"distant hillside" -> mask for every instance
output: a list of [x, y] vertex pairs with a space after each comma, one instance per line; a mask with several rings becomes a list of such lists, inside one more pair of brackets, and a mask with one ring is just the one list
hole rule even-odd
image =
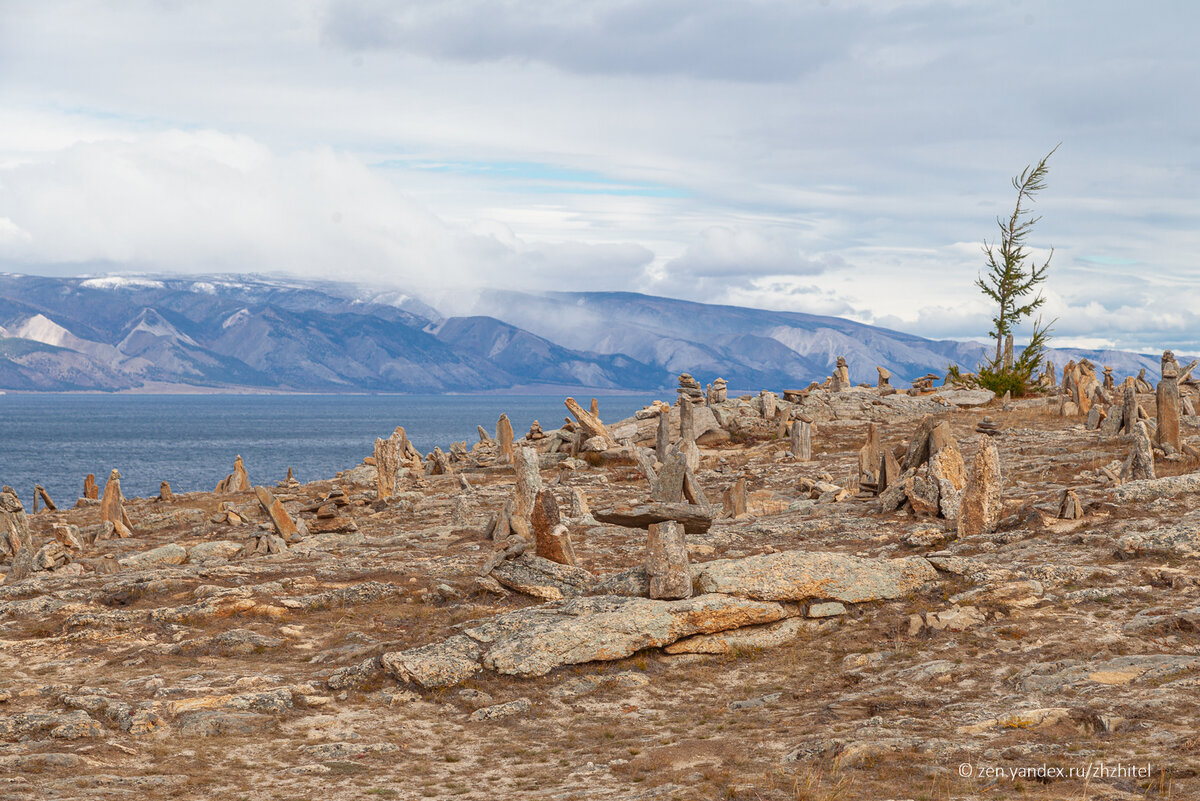
[[[36, 391], [163, 389], [420, 392], [425, 393], [491, 391], [540, 385], [640, 390], [669, 389], [680, 372], [690, 372], [705, 384], [720, 375], [737, 389], [801, 387], [830, 375], [839, 355], [847, 359], [854, 382], [876, 382], [876, 365], [886, 366], [900, 385], [930, 371], [942, 374], [950, 363], [973, 371], [985, 353], [984, 344], [926, 338], [833, 317], [704, 304], [623, 292], [533, 294], [490, 290], [479, 295], [473, 316], [445, 318], [438, 310], [403, 292], [369, 292], [346, 284], [238, 276], [167, 278], [115, 276], [61, 278], [0, 274], [0, 389]], [[1115, 351], [1052, 351], [1056, 365], [1085, 356], [1124, 375], [1158, 368], [1158, 357]]]

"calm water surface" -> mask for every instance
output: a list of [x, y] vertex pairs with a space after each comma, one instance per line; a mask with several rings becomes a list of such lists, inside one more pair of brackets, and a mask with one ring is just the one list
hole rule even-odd
[[[477, 441], [476, 424], [493, 433], [500, 412], [507, 412], [519, 437], [535, 418], [548, 430], [558, 427], [566, 412], [562, 396], [312, 396], [272, 395], [9, 395], [0, 395], [0, 484], [12, 485], [28, 508], [35, 483], [43, 484], [59, 506], [71, 504], [81, 494], [84, 475], [94, 473], [101, 488], [111, 468], [119, 468], [127, 497], [157, 495], [160, 482], [167, 479], [176, 492], [211, 490], [232, 468], [234, 456], [241, 453], [253, 483], [271, 484], [283, 478], [289, 465], [301, 482], [331, 477], [338, 471], [357, 465], [372, 452], [374, 440], [402, 425], [422, 453], [457, 440]], [[630, 416], [651, 399], [648, 395], [599, 397], [601, 417], [609, 422]]]

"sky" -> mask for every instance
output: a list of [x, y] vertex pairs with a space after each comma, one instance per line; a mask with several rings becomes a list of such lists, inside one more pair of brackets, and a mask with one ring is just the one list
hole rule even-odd
[[481, 286], [527, 290], [628, 290], [693, 300], [842, 316], [936, 338], [984, 339], [995, 311], [974, 285], [999, 216], [1012, 213], [1014, 175], [1056, 147], [1029, 243], [1042, 259], [1054, 251], [1044, 290], [1057, 345], [1200, 352], [1200, 49], [1193, 46], [1200, 6], [1190, 2], [901, 2], [897, 0], [604, 0], [280, 0], [190, 3], [182, 0], [0, 0], [0, 270], [38, 274], [230, 272], [334, 278], [413, 291], [450, 313]]

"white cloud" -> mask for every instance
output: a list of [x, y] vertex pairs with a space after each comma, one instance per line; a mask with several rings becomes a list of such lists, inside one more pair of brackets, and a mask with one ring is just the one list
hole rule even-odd
[[1012, 202], [1008, 177], [1058, 143], [1033, 245], [1057, 250], [1046, 289], [1061, 337], [1103, 338], [1133, 347], [1168, 337], [1197, 340], [1194, 254], [1200, 251], [1200, 167], [1191, 155], [1200, 127], [1200, 107], [1187, 103], [1200, 57], [1188, 35], [1200, 21], [1200, 8], [1181, 4], [1132, 21], [1125, 6], [1110, 1], [1088, 6], [951, 2], [721, 3], [714, 0], [618, 0], [613, 3], [336, 0], [187, 3], [48, 0], [6, 4], [0, 35], [0, 256], [34, 270], [100, 264], [132, 269], [285, 271], [400, 284], [639, 290], [703, 300], [843, 314], [935, 336], [983, 336], [991, 314], [971, 284], [983, 265], [979, 245]]

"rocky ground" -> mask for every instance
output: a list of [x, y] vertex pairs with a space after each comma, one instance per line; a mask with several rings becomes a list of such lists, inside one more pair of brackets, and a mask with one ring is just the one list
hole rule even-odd
[[[651, 454], [658, 429], [656, 410], [606, 427], [612, 441], [569, 455], [570, 430], [532, 440], [541, 484], [557, 501], [577, 565], [550, 563], [489, 535], [516, 488], [504, 444], [490, 440], [429, 459], [429, 476], [402, 465], [393, 496], [381, 501], [372, 463], [323, 482], [269, 488], [299, 530], [287, 532], [235, 473], [220, 492], [123, 501], [131, 537], [104, 523], [99, 500], [56, 511], [8, 511], [9, 528], [26, 518], [35, 565], [12, 558], [0, 592], [0, 798], [352, 799], [359, 798], [1133, 799], [1200, 798], [1200, 464], [1189, 448], [1200, 443], [1200, 417], [1182, 415], [1182, 453], [1157, 452], [1155, 480], [1113, 480], [1137, 443], [1135, 435], [1089, 428], [1083, 416], [1063, 417], [1058, 395], [1006, 403], [977, 392], [946, 391], [918, 396], [854, 389], [721, 400], [695, 407], [698, 468], [688, 473], [712, 507], [685, 503], [698, 522], [685, 533], [689, 598], [647, 598], [647, 530], [601, 522], [614, 510], [646, 504], [670, 471]], [[934, 490], [930, 509], [922, 471], [893, 509], [862, 487], [859, 453], [874, 422], [882, 447], [904, 468], [911, 443], [942, 421], [969, 472], [986, 440], [999, 451], [1000, 503], [981, 530], [961, 531]], [[793, 456], [785, 415], [811, 420], [812, 460]], [[668, 428], [679, 437], [679, 406], [673, 406]], [[1080, 506], [1062, 517], [1068, 488]], [[1137, 398], [1153, 419], [1154, 394]], [[976, 429], [988, 416], [995, 435]]]

